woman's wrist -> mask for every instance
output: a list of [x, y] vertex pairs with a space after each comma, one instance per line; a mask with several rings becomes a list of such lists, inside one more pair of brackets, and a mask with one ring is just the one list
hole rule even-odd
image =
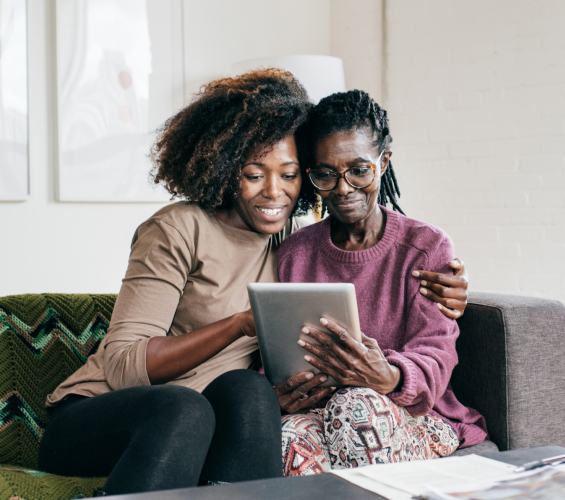
[[245, 336], [251, 337], [255, 337], [256, 335], [254, 320], [251, 309], [246, 310], [246, 311], [233, 315], [237, 326], [238, 338]]
[[394, 365], [390, 365], [395, 371], [395, 382], [396, 382], [392, 391], [390, 392], [398, 392], [402, 389], [403, 383], [403, 373], [402, 369]]
[[398, 367], [394, 365], [389, 365], [390, 375], [384, 391], [376, 390], [382, 394], [387, 395], [391, 393], [398, 392], [402, 389], [403, 381], [403, 374], [402, 370]]
[[234, 341], [246, 335], [244, 329], [244, 313], [236, 313], [230, 318], [234, 321], [232, 333], [235, 336]]

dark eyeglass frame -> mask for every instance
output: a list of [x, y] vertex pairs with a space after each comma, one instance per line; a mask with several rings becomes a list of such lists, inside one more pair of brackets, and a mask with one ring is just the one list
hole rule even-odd
[[[353, 167], [340, 174], [334, 171], [335, 178], [335, 184], [330, 188], [323, 189], [317, 186], [313, 179], [311, 174], [314, 174], [318, 169], [306, 169], [306, 172], [310, 181], [315, 188], [320, 191], [329, 191], [333, 190], [338, 185], [339, 179], [344, 178], [348, 185], [349, 185], [355, 189], [363, 189], [371, 185], [375, 178], [376, 174], [376, 170], [377, 166], [374, 164], [370, 164], [366, 165]], [[370, 182], [366, 185], [362, 187], [353, 185], [347, 178], [347, 174], [353, 170], [361, 168], [366, 168], [368, 167], [373, 170], [373, 175]]]

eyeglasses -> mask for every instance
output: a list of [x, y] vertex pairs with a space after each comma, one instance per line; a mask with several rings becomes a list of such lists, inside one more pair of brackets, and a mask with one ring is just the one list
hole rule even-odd
[[344, 178], [347, 183], [352, 187], [356, 189], [362, 189], [371, 185], [375, 177], [377, 165], [380, 164], [380, 160], [384, 151], [382, 151], [377, 160], [376, 164], [370, 164], [351, 168], [340, 174], [328, 168], [310, 169], [305, 169], [312, 183], [319, 191], [329, 191], [334, 189], [337, 185], [340, 178]]

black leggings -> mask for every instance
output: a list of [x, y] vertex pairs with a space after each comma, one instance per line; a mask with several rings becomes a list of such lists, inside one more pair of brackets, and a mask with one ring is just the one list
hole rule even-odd
[[280, 410], [277, 397], [266, 378], [251, 370], [235, 370], [224, 374], [216, 379], [200, 394], [184, 387], [169, 385], [135, 387], [111, 392], [94, 397], [73, 396], [56, 407], [44, 433], [39, 452], [39, 470], [60, 475], [86, 477], [108, 477], [103, 489], [110, 495], [188, 487], [213, 481], [233, 482], [282, 476], [281, 429]]

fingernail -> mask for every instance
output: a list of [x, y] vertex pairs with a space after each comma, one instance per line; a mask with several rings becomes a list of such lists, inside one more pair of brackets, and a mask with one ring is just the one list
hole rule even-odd
[[444, 308], [443, 307], [440, 303], [437, 303], [437, 306], [440, 310]]
[[298, 343], [300, 346], [304, 346], [305, 344], [305, 342], [304, 341], [300, 339], [299, 341], [298, 339]]
[[320, 321], [320, 323], [324, 326], [325, 326], [329, 323], [328, 322], [325, 318], [321, 318]]
[[324, 375], [323, 375], [320, 377], [320, 381], [323, 382], [327, 381], [327, 377]]
[[417, 271], [413, 271], [412, 274], [414, 277], [419, 277], [420, 273]]
[[422, 281], [421, 282], [421, 286], [426, 286], [427, 284], [428, 283], [424, 280]]
[[310, 360], [311, 362], [311, 358], [308, 356], [304, 356], [304, 359], [309, 362]]
[[422, 295], [427, 295], [427, 290], [424, 288], [420, 288], [419, 290]]
[[301, 331], [303, 332], [301, 333], [307, 334], [311, 333], [310, 332], [308, 328], [304, 327]]
[[336, 390], [336, 387], [330, 387], [331, 390]]
[[310, 372], [306, 374], [305, 378], [309, 380], [313, 378], [314, 376], [314, 374]]

